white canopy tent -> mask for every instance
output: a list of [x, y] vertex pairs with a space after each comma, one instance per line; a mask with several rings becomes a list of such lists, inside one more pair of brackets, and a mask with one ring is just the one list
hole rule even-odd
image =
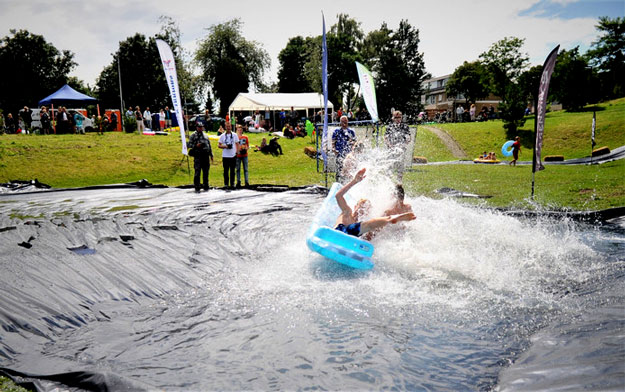
[[[239, 93], [232, 103], [229, 107], [230, 112], [234, 111], [279, 110], [284, 109], [289, 111], [292, 106], [295, 110], [318, 109], [324, 108], [323, 95], [318, 93]], [[333, 104], [328, 100], [328, 108], [333, 110]]]
[[[275, 117], [276, 113], [282, 110], [289, 111], [291, 107], [304, 117], [312, 118], [317, 111], [322, 110], [324, 106], [323, 95], [318, 93], [239, 93], [232, 103], [229, 107], [229, 113], [231, 117], [236, 113], [246, 115], [253, 115], [255, 111], [266, 112], [270, 112], [270, 117], [266, 118], [273, 118], [275, 124]], [[328, 113], [333, 113], [333, 104], [328, 100]]]

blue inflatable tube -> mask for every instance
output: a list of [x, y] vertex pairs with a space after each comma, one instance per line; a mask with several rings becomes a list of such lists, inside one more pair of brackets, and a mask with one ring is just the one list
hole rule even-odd
[[[334, 183], [314, 218], [308, 233], [306, 242], [308, 247], [313, 251], [318, 253], [327, 258], [355, 269], [372, 269], [374, 265], [372, 258], [374, 250], [374, 246], [369, 242], [336, 230], [332, 227], [341, 212], [336, 201], [335, 194], [343, 186], [339, 183]], [[351, 202], [347, 194], [345, 195], [347, 203]]]
[[513, 151], [512, 146], [514, 143], [514, 141], [513, 140], [509, 140], [503, 144], [501, 151], [502, 151], [503, 156], [508, 157], [512, 156], [513, 155]]

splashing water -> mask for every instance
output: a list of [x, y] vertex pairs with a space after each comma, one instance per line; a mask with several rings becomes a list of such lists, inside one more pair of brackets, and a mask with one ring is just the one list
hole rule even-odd
[[[594, 227], [563, 219], [517, 219], [496, 211], [464, 206], [448, 199], [408, 198], [418, 220], [387, 226], [376, 238], [375, 268], [371, 271], [353, 271], [309, 251], [304, 244], [308, 225], [324, 197], [304, 191], [269, 195], [246, 191], [199, 194], [170, 189], [69, 192], [10, 196], [11, 202], [0, 204], [0, 229], [1, 243], [2, 286], [5, 293], [0, 300], [0, 353], [4, 366], [32, 373], [67, 372], [78, 369], [110, 373], [160, 389], [384, 389], [493, 389], [501, 373], [529, 347], [536, 332], [550, 337], [552, 325], [570, 324], [589, 315], [588, 309], [613, 309], [593, 318], [606, 325], [622, 310], [625, 262], [625, 230], [618, 226]], [[388, 207], [394, 182], [384, 169], [384, 159], [372, 152], [363, 164], [368, 170], [367, 179], [353, 188], [355, 198], [368, 197], [373, 203], [372, 215], [379, 215]], [[582, 336], [598, 349], [605, 335], [588, 331]], [[12, 209], [37, 218], [34, 224], [8, 217]], [[603, 351], [605, 364], [623, 359], [623, 352]], [[597, 366], [586, 380], [605, 378], [606, 373]], [[35, 237], [29, 250], [15, 245], [30, 236]], [[82, 246], [96, 251], [79, 255], [67, 249]], [[557, 361], [571, 356], [565, 352], [549, 356]], [[133, 204], [133, 210], [121, 211], [115, 207]], [[74, 214], [57, 214], [68, 209]]]

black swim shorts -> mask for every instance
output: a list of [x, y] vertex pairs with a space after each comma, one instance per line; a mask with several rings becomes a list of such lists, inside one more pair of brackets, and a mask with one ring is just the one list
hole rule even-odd
[[357, 222], [346, 226], [343, 224], [338, 224], [334, 229], [340, 231], [349, 235], [356, 236], [356, 237], [360, 236], [360, 228], [361, 222]]

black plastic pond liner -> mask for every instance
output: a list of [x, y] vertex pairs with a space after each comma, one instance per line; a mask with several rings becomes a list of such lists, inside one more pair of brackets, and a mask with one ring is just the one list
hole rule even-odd
[[146, 391], [154, 388], [138, 383], [110, 373], [101, 373], [85, 371], [81, 371], [46, 375], [37, 375], [20, 372], [5, 368], [0, 368], [0, 374], [9, 378], [19, 386], [30, 390], [43, 391], [66, 390], [69, 388], [77, 390], [109, 392], [107, 391]]

